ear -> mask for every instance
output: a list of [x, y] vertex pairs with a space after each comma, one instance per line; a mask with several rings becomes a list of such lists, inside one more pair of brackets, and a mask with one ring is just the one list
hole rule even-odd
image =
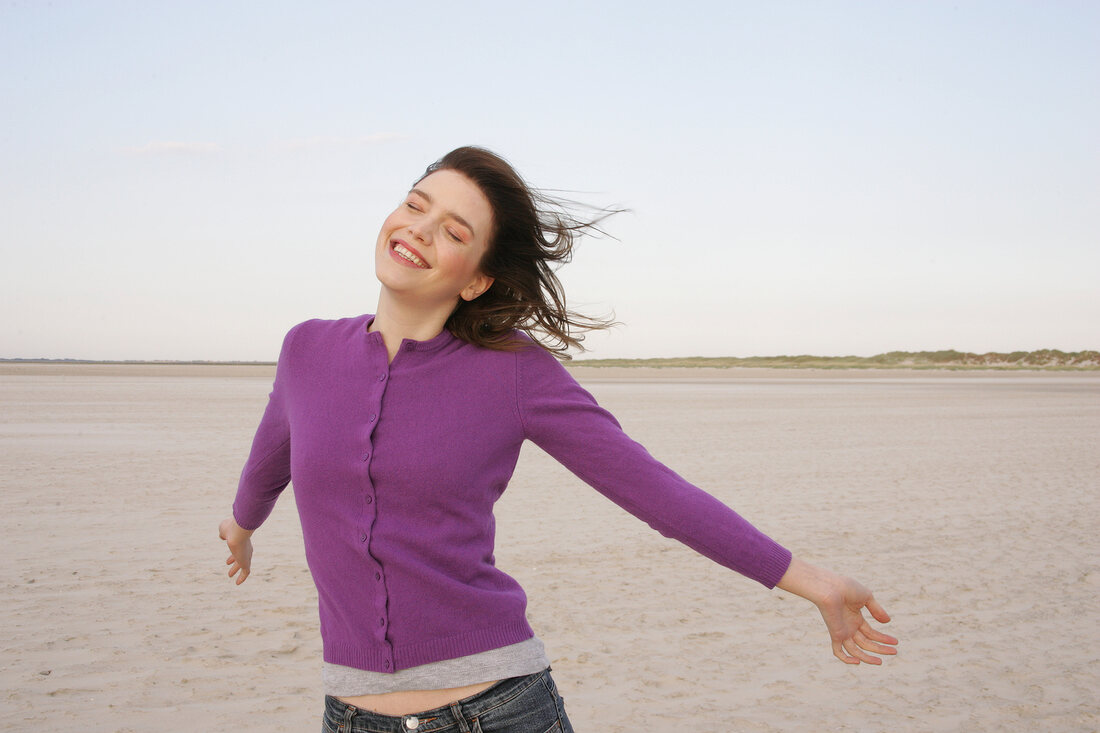
[[484, 274], [479, 271], [469, 285], [461, 291], [460, 296], [464, 301], [471, 301], [475, 299], [485, 292], [494, 283], [494, 278]]

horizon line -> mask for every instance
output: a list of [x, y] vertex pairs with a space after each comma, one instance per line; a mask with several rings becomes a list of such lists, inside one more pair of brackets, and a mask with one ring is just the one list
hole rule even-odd
[[[1024, 351], [976, 353], [948, 349], [935, 351], [889, 351], [866, 357], [853, 355], [827, 356], [803, 354], [739, 357], [728, 356], [718, 357], [694, 356], [668, 357], [612, 357], [568, 358], [567, 364], [575, 366], [608, 367], [620, 366], [697, 367], [775, 366], [782, 367], [918, 367], [1035, 368], [1047, 367], [1087, 369], [1100, 369], [1100, 350], [1088, 350], [1068, 352], [1057, 349], [1043, 349]], [[275, 366], [278, 362], [267, 360], [200, 359], [112, 359], [0, 357], [0, 364], [34, 364], [168, 366]]]

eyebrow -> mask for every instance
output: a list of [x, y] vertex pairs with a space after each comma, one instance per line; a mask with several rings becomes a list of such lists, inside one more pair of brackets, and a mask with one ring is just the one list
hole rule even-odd
[[[471, 235], [476, 237], [476, 233], [475, 230], [465, 218], [453, 211], [446, 211], [446, 215], [455, 220], [470, 231]], [[414, 193], [425, 199], [428, 203], [432, 203], [433, 199], [429, 194], [422, 190], [414, 187], [410, 191], [410, 193]]]

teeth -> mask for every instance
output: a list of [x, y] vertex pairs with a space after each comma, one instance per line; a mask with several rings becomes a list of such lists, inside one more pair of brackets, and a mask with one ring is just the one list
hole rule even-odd
[[418, 267], [423, 268], [427, 268], [429, 267], [427, 263], [399, 243], [395, 243], [393, 248], [395, 252]]

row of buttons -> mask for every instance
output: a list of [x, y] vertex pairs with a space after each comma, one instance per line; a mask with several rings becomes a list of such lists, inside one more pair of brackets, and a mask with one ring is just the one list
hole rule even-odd
[[[418, 727], [419, 721], [414, 716], [404, 722], [410, 731]], [[371, 426], [372, 430], [378, 419], [378, 412], [373, 412], [368, 416], [368, 421]], [[364, 498], [366, 505], [373, 504], [374, 498], [369, 489]], [[362, 531], [360, 535], [360, 541], [365, 544], [369, 541], [369, 531]], [[362, 454], [361, 460], [366, 463], [372, 458], [372, 452], [368, 450]], [[387, 623], [385, 616], [379, 616], [379, 628], [386, 629]], [[392, 660], [383, 660], [383, 668], [387, 671], [392, 669]], [[384, 382], [388, 375], [384, 372], [378, 374], [377, 381]], [[381, 572], [376, 570], [374, 574], [376, 581], [381, 582], [383, 577]]]

